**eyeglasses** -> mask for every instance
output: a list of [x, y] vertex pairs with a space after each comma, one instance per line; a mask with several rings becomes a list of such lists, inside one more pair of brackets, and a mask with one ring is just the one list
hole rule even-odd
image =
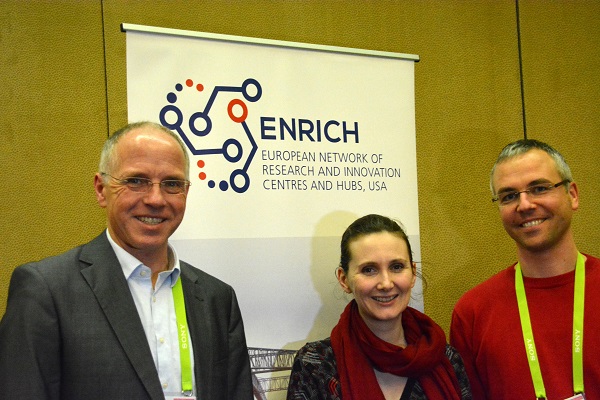
[[567, 179], [554, 184], [539, 184], [530, 186], [526, 189], [521, 191], [510, 191], [501, 193], [496, 196], [492, 198], [492, 202], [498, 201], [500, 206], [506, 206], [515, 203], [520, 197], [520, 193], [526, 193], [533, 198], [538, 198], [542, 197], [552, 191], [552, 190], [570, 182], [571, 181]]
[[125, 186], [130, 190], [136, 192], [147, 192], [156, 184], [160, 185], [161, 190], [169, 194], [180, 194], [185, 192], [186, 188], [190, 186], [191, 182], [184, 180], [177, 180], [171, 179], [158, 182], [152, 182], [149, 178], [135, 177], [128, 177], [121, 179], [114, 177], [108, 173], [100, 172], [101, 175], [110, 177], [121, 185]]

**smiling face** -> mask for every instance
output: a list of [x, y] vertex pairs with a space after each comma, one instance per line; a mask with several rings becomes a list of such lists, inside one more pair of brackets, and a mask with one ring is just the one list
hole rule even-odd
[[[95, 188], [98, 202], [101, 207], [106, 208], [108, 231], [117, 244], [150, 267], [153, 260], [166, 260], [168, 239], [182, 221], [185, 210], [187, 190], [181, 194], [167, 194], [156, 184], [147, 192], [134, 192], [113, 179], [97, 174], [95, 178]], [[102, 171], [120, 179], [128, 177], [141, 177], [150, 179], [154, 182], [170, 179], [185, 180], [185, 157], [179, 144], [166, 133], [152, 127], [145, 126], [131, 130], [116, 142], [113, 167], [110, 171]]]
[[[578, 191], [575, 183], [568, 183], [555, 189], [540, 197], [533, 198], [526, 193], [521, 193], [517, 202], [499, 208], [501, 219], [506, 231], [516, 243], [519, 251], [527, 251], [534, 252], [547, 250], [572, 240], [571, 221], [573, 213], [578, 207]], [[554, 184], [562, 180], [557, 170], [555, 161], [545, 152], [539, 149], [535, 149], [508, 159], [498, 164], [492, 178], [493, 186], [497, 193], [513, 190], [521, 191], [534, 184]]]
[[411, 292], [416, 280], [416, 267], [411, 262], [407, 242], [397, 234], [384, 231], [359, 236], [349, 243], [350, 257], [347, 273], [341, 268], [337, 268], [337, 274], [340, 284], [345, 291], [354, 295], [360, 315], [372, 331], [376, 332], [391, 326], [401, 326], [401, 315], [408, 305]]

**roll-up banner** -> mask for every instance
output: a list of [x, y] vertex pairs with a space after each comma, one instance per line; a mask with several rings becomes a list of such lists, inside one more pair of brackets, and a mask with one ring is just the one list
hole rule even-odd
[[[191, 159], [190, 188], [184, 220], [170, 240], [180, 258], [230, 284], [237, 292], [252, 358], [256, 394], [283, 390], [287, 383], [273, 376], [274, 364], [289, 368], [289, 356], [308, 341], [328, 338], [349, 298], [340, 288], [334, 273], [339, 264], [341, 235], [352, 220], [373, 212], [399, 220], [407, 230], [416, 262], [421, 261], [418, 207], [415, 123], [414, 76], [415, 55], [308, 44], [123, 24], [127, 46], [127, 96], [129, 121], [152, 120], [178, 133], [187, 147]], [[417, 280], [411, 305], [423, 311], [421, 282]]]

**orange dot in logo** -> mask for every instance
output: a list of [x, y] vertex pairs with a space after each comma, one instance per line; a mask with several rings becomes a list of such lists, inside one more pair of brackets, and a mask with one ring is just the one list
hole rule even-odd
[[197, 91], [201, 92], [202, 91], [204, 90], [204, 86], [201, 84], [197, 84], [196, 87]]
[[199, 168], [203, 168], [205, 166], [205, 162], [203, 160], [199, 160], [197, 163], [197, 165]]
[[193, 81], [191, 79], [187, 79], [186, 81], [186, 85], [189, 87], [192, 87], [193, 85]]
[[198, 173], [200, 174], [198, 175], [200, 180], [205, 180], [206, 178], [206, 174], [204, 172], [200, 172], [202, 173]]
[[[234, 99], [229, 102], [227, 110], [229, 115], [230, 119], [235, 122], [240, 123], [245, 121], [248, 115], [248, 110], [246, 104], [242, 100], [238, 99]], [[234, 106], [236, 109], [240, 108], [242, 112], [240, 116], [236, 116], [234, 113]]]

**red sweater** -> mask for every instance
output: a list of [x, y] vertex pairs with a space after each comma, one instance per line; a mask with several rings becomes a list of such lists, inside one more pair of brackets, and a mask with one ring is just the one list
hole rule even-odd
[[[464, 294], [455, 306], [450, 329], [450, 342], [462, 356], [472, 389], [473, 400], [486, 399], [495, 400], [536, 399], [524, 345], [515, 292], [514, 264]], [[573, 396], [572, 365], [572, 340], [574, 271], [554, 277], [538, 279], [534, 278], [524, 278], [525, 287], [535, 343], [548, 400], [560, 400]], [[588, 399], [600, 399], [600, 284], [600, 260], [587, 255], [583, 348], [585, 392]]]

